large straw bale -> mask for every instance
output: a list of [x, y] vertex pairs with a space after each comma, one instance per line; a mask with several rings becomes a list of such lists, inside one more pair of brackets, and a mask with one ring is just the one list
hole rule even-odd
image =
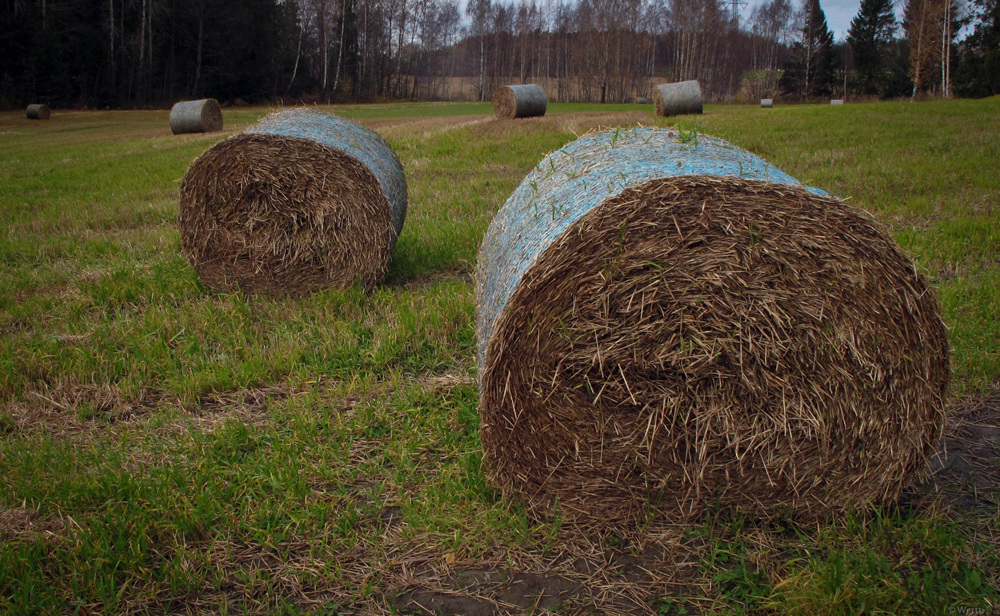
[[182, 181], [180, 223], [184, 250], [202, 281], [214, 289], [281, 294], [299, 294], [323, 287], [345, 286], [357, 281], [370, 288], [383, 274], [406, 216], [406, 185], [401, 164], [389, 146], [373, 131], [334, 115], [307, 108], [274, 112], [255, 125], [216, 144], [193, 162]]
[[223, 125], [223, 117], [221, 107], [215, 99], [199, 99], [201, 100], [184, 101], [174, 104], [171, 110], [169, 120], [171, 129], [173, 134], [212, 132], [222, 131]]
[[714, 505], [737, 506], [750, 515], [788, 514], [807, 519], [894, 499], [940, 438], [949, 368], [948, 345], [936, 297], [907, 256], [869, 216], [822, 191], [805, 186], [759, 158], [716, 138], [642, 128], [591, 133], [549, 155], [527, 176], [494, 219], [481, 245], [477, 278], [477, 331], [482, 445], [489, 477], [507, 496], [523, 501], [534, 515], [547, 516], [557, 507], [574, 523], [588, 525], [630, 523], [654, 511], [671, 519], [692, 519]]
[[51, 111], [47, 105], [43, 104], [29, 104], [26, 109], [26, 115], [28, 119], [43, 120], [50, 119]]
[[695, 80], [658, 85], [654, 92], [655, 113], [660, 116], [669, 116], [687, 114], [701, 114], [703, 110], [702, 96], [699, 83]]
[[495, 91], [493, 98], [494, 111], [497, 117], [503, 119], [510, 119], [540, 116], [544, 116], [547, 106], [547, 101], [545, 93], [541, 86], [533, 84], [517, 85], [502, 86]]

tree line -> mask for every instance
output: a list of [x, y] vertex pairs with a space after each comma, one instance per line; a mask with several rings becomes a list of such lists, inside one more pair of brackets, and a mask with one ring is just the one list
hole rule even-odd
[[903, 18], [897, 21], [891, 0], [864, 0], [844, 42], [834, 42], [819, 0], [764, 0], [743, 20], [733, 0], [469, 0], [463, 9], [457, 0], [0, 0], [0, 106], [13, 109], [35, 101], [63, 107], [129, 107], [168, 104], [177, 100], [208, 97], [235, 104], [283, 100], [331, 102], [386, 100], [487, 100], [498, 85], [538, 82], [555, 101], [622, 102], [650, 96], [654, 83], [698, 79], [707, 101], [780, 97], [803, 100], [833, 96], [985, 96], [1000, 93], [1000, 0], [906, 0]]

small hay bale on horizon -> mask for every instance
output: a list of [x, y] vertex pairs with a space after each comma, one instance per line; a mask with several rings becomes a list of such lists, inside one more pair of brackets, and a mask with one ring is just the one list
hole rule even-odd
[[401, 164], [392, 150], [376, 132], [341, 117], [311, 109], [277, 110], [247, 129], [214, 145], [191, 164], [181, 184], [180, 223], [183, 250], [202, 281], [213, 290], [298, 295], [322, 288], [347, 286], [357, 282], [370, 289], [383, 275], [406, 216], [406, 184]]
[[169, 118], [170, 127], [173, 134], [179, 134], [213, 132], [221, 131], [223, 127], [223, 115], [219, 103], [214, 99], [199, 99], [201, 100], [183, 101], [177, 103], [172, 106]]
[[655, 114], [661, 116], [668, 116], [688, 114], [701, 114], [703, 110], [702, 94], [698, 81], [694, 80], [664, 84], [655, 87], [654, 96]]
[[533, 84], [515, 85], [502, 86], [495, 91], [492, 99], [495, 115], [501, 119], [512, 119], [529, 117], [544, 116], [547, 108], [547, 99], [543, 87]]
[[480, 248], [477, 275], [477, 358], [484, 467], [491, 482], [539, 518], [561, 515], [576, 526], [631, 525], [653, 512], [669, 520], [696, 520], [710, 506], [733, 506], [749, 516], [791, 515], [803, 521], [893, 501], [934, 449], [944, 426], [944, 398], [949, 376], [949, 351], [937, 297], [902, 250], [867, 214], [821, 191], [803, 185], [759, 158], [724, 141], [700, 134], [696, 143], [683, 141], [677, 131], [642, 128], [588, 134], [543, 159], [514, 192], [488, 228]]
[[27, 119], [42, 120], [48, 120], [51, 116], [51, 110], [46, 104], [29, 104], [26, 109], [26, 113]]
[[773, 106], [773, 99], [767, 98], [760, 100], [760, 106], [763, 108], [772, 108]]

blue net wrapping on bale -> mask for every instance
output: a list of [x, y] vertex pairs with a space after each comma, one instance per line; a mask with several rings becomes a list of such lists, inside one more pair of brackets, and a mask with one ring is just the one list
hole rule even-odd
[[402, 165], [388, 144], [374, 131], [340, 117], [310, 108], [276, 111], [245, 130], [216, 144], [191, 164], [182, 183], [180, 223], [184, 250], [202, 281], [214, 289], [283, 294], [299, 294], [326, 287], [345, 286], [358, 282], [370, 288], [384, 273], [406, 218], [407, 192]]
[[779, 513], [809, 518], [893, 499], [930, 454], [943, 429], [943, 401], [948, 379], [948, 346], [937, 300], [910, 260], [869, 216], [816, 188], [805, 186], [760, 158], [717, 138], [639, 127], [592, 133], [545, 157], [522, 182], [492, 222], [480, 249], [477, 277], [477, 343], [482, 441], [489, 478], [508, 496], [524, 502], [535, 516], [548, 516], [556, 506], [573, 523], [589, 525], [631, 523], [654, 511], [672, 519], [698, 517], [708, 505], [733, 505], [762, 518]]

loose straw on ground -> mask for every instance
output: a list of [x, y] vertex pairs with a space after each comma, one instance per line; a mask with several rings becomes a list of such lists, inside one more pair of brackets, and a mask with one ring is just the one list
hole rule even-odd
[[174, 104], [171, 110], [169, 120], [171, 129], [173, 134], [212, 132], [222, 131], [223, 126], [223, 117], [221, 107], [215, 99], [200, 99], [202, 100], [184, 101]]
[[495, 91], [493, 98], [493, 105], [496, 116], [501, 119], [510, 119], [540, 116], [544, 116], [547, 106], [547, 99], [544, 91], [539, 85], [529, 84], [527, 85], [516, 85], [502, 86]]
[[326, 287], [350, 285], [356, 281], [369, 288], [383, 275], [406, 215], [406, 185], [401, 165], [392, 150], [375, 132], [338, 116], [309, 109], [277, 111], [243, 132], [219, 142], [193, 162], [182, 181], [180, 221], [183, 248], [202, 281], [212, 289], [279, 294], [299, 294]]
[[671, 519], [697, 519], [709, 506], [736, 506], [750, 516], [791, 515], [805, 519], [891, 501], [930, 454], [942, 431], [950, 357], [937, 299], [912, 262], [873, 220], [843, 201], [803, 185], [761, 159], [718, 139], [645, 128], [592, 133], [547, 156], [524, 180], [488, 228], [479, 253], [477, 333], [482, 445], [489, 477], [509, 497], [523, 501], [534, 516], [565, 514], [572, 523], [595, 526], [632, 523], [653, 512]]

